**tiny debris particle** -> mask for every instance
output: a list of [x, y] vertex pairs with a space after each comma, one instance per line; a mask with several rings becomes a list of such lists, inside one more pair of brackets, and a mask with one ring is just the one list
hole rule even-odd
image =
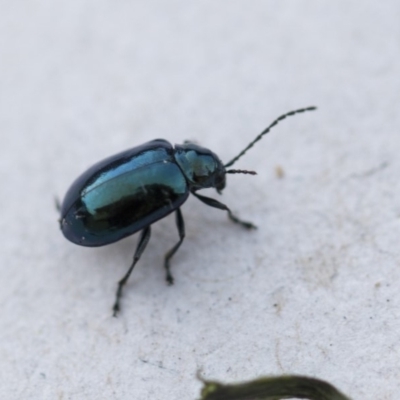
[[279, 179], [283, 179], [285, 176], [285, 172], [283, 168], [281, 167], [283, 166], [277, 165], [275, 168], [275, 173], [277, 178]]

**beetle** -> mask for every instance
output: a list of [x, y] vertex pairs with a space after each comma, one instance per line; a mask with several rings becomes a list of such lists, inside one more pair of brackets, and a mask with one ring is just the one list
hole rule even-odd
[[165, 139], [156, 139], [117, 154], [95, 164], [76, 179], [67, 192], [60, 208], [61, 216], [59, 222], [62, 233], [70, 241], [80, 246], [97, 247], [113, 243], [137, 232], [141, 232], [131, 266], [118, 284], [113, 311], [114, 316], [118, 314], [123, 289], [134, 267], [139, 260], [149, 241], [151, 233], [151, 225], [171, 213], [175, 212], [179, 241], [165, 254], [164, 265], [166, 272], [166, 279], [169, 284], [174, 283], [170, 268], [170, 260], [181, 245], [185, 236], [185, 227], [180, 207], [187, 199], [190, 193], [209, 206], [226, 211], [231, 220], [247, 229], [255, 229], [255, 224], [238, 219], [226, 205], [214, 199], [198, 194], [198, 190], [206, 188], [215, 188], [220, 195], [226, 184], [226, 174], [255, 174], [255, 171], [228, 169], [273, 127], [282, 120], [293, 115], [317, 109], [314, 107], [308, 107], [289, 112], [279, 117], [258, 135], [250, 144], [228, 163], [223, 164], [214, 152], [189, 142], [174, 147]]

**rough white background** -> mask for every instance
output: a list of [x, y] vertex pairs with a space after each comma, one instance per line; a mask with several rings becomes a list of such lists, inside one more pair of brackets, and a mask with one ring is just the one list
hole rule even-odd
[[[0, 171], [1, 175], [0, 300], [0, 399], [116, 399], [191, 400], [199, 397], [200, 384], [194, 377], [199, 368], [207, 378], [231, 382], [266, 375], [294, 373], [324, 378], [355, 399], [397, 399], [400, 385], [400, 246], [400, 5], [398, 1], [338, 0], [327, 2], [306, 0], [200, 1], [21, 0], [0, 2]], [[178, 143], [195, 138], [227, 162], [277, 116], [292, 109], [316, 104], [320, 110], [285, 121], [234, 166], [258, 170], [258, 176], [230, 176], [222, 200], [243, 218], [257, 222], [259, 230], [249, 233], [230, 223], [223, 212], [209, 208], [191, 197], [183, 207], [188, 237], [172, 262], [176, 285], [166, 287], [162, 265], [163, 255], [178, 239], [172, 216], [154, 225], [152, 239], [126, 287], [120, 318], [110, 316], [116, 285], [129, 266], [138, 235], [103, 248], [89, 249], [75, 246], [64, 239], [58, 228], [54, 197], [62, 197], [73, 180], [91, 164], [111, 154], [158, 137]], [[284, 178], [277, 177], [276, 167], [284, 169]]]

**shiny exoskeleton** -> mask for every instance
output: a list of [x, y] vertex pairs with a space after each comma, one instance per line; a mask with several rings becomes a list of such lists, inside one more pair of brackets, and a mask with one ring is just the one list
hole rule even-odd
[[222, 163], [216, 154], [207, 149], [192, 143], [173, 146], [165, 140], [161, 139], [154, 140], [112, 156], [94, 165], [76, 179], [68, 191], [61, 206], [60, 227], [65, 237], [75, 244], [91, 247], [107, 245], [141, 230], [141, 234], [130, 269], [119, 282], [115, 303], [113, 309], [115, 316], [118, 312], [123, 288], [150, 239], [150, 225], [175, 211], [179, 240], [165, 255], [166, 280], [172, 285], [173, 279], [170, 269], [170, 259], [182, 244], [185, 234], [184, 222], [180, 208], [191, 193], [208, 206], [227, 211], [230, 219], [248, 229], [256, 228], [253, 224], [239, 220], [227, 206], [214, 199], [197, 194], [198, 189], [215, 188], [219, 194], [225, 187], [227, 173], [256, 174], [252, 171], [225, 169], [233, 164], [256, 142], [281, 120], [297, 113], [314, 110], [314, 106], [290, 112], [281, 116], [262, 132], [237, 156], [226, 164]]

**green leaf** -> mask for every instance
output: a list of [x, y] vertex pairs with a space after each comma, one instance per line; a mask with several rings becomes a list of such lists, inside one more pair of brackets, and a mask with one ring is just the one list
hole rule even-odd
[[328, 400], [350, 400], [350, 398], [341, 393], [332, 385], [322, 380], [300, 376], [288, 376], [266, 377], [243, 383], [225, 385], [218, 382], [205, 380], [198, 376], [204, 384], [201, 394], [201, 400], [270, 400], [291, 399]]

